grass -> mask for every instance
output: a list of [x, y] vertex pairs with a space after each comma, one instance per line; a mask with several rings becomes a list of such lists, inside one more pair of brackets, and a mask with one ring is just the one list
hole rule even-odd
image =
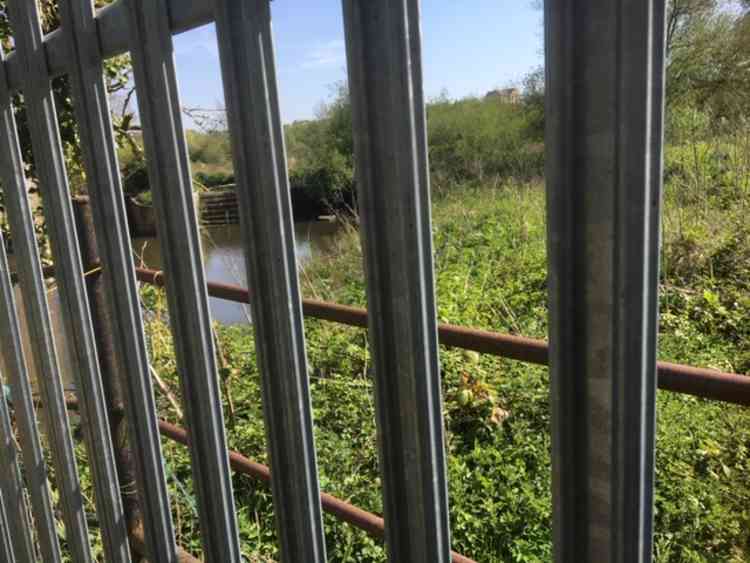
[[[482, 562], [545, 561], [551, 558], [550, 442], [547, 369], [498, 358], [443, 347], [441, 354], [453, 541], [456, 550]], [[538, 183], [484, 187], [457, 187], [444, 193], [433, 206], [439, 321], [545, 338], [547, 316], [544, 193]], [[656, 473], [655, 555], [658, 562], [750, 560], [750, 417], [744, 408], [659, 391]], [[681, 202], [670, 184], [665, 199], [660, 350], [662, 359], [741, 372], [748, 372], [750, 304], [747, 273], [750, 242], [743, 220], [746, 202], [742, 197], [717, 213], [717, 201]], [[371, 366], [366, 331], [307, 318], [305, 324], [321, 488], [375, 513], [381, 512]], [[220, 371], [226, 402], [229, 447], [267, 463], [252, 327], [217, 327], [227, 368]], [[360, 306], [366, 305], [358, 233], [350, 227], [338, 239], [334, 251], [309, 265], [301, 278], [305, 295]], [[270, 491], [247, 477], [235, 476], [234, 482], [243, 549], [258, 560], [277, 558]], [[201, 551], [187, 451], [179, 445], [164, 443], [179, 542], [196, 554]], [[325, 522], [330, 561], [373, 562], [386, 560], [382, 544], [326, 515]], [[153, 363], [176, 393], [179, 388], [161, 290], [143, 288], [144, 298], [153, 312], [148, 323]], [[158, 395], [162, 415], [177, 421], [167, 399]]]

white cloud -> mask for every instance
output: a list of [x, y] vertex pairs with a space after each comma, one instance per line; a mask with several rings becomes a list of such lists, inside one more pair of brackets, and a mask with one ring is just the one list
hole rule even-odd
[[343, 65], [345, 61], [345, 43], [343, 39], [335, 39], [322, 43], [315, 44], [309, 51], [305, 53], [302, 61], [300, 67], [306, 69]]

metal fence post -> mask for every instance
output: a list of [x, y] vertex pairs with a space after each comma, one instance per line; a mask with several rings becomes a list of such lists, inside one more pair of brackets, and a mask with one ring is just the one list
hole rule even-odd
[[4, 501], [0, 493], [0, 556], [2, 560], [8, 563], [16, 563], [16, 560], [13, 551], [11, 547], [9, 526]]
[[215, 7], [217, 28], [236, 175], [247, 273], [253, 292], [252, 306], [260, 371], [262, 376], [264, 414], [272, 472], [273, 499], [282, 561], [324, 562], [326, 554], [314, 441], [302, 312], [298, 283], [294, 233], [283, 131], [278, 100], [269, 0], [216, 0]]
[[[136, 472], [125, 413], [125, 403], [120, 376], [123, 372], [115, 355], [115, 344], [112, 329], [113, 321], [107, 304], [104, 284], [109, 276], [105, 277], [101, 271], [87, 276], [86, 283], [96, 342], [104, 395], [117, 467], [121, 496], [133, 558], [137, 560], [133, 548], [133, 532], [143, 528], [143, 516], [136, 489]], [[73, 199], [73, 206], [83, 266], [87, 272], [92, 272], [101, 267], [94, 230], [90, 206], [87, 198], [78, 197]]]
[[201, 245], [193, 200], [192, 181], [183, 126], [167, 4], [150, 0], [127, 0], [130, 47], [150, 183], [158, 219], [157, 229], [164, 259], [170, 320], [187, 421], [191, 437], [190, 452], [205, 556], [210, 562], [239, 563], [241, 558], [221, 399], [201, 251]]
[[[32, 524], [28, 514], [24, 493], [24, 485], [19, 466], [14, 432], [10, 417], [8, 402], [2, 385], [6, 380], [0, 377], [0, 495], [2, 502], [3, 532], [8, 532], [8, 537], [10, 541], [10, 550], [18, 562], [32, 562], [35, 558], [35, 552], [32, 540]], [[0, 260], [6, 265], [3, 238], [0, 234]], [[7, 267], [0, 275], [8, 277]], [[31, 475], [29, 481], [35, 484], [35, 478]], [[6, 559], [11, 560], [12, 556], [6, 555]], [[36, 469], [31, 467], [28, 471], [32, 472]]]
[[16, 52], [21, 63], [23, 91], [31, 143], [43, 202], [43, 209], [55, 261], [62, 316], [67, 332], [75, 337], [68, 340], [77, 397], [80, 402], [81, 425], [90, 463], [104, 551], [109, 562], [130, 563], [123, 509], [117, 485], [117, 473], [105, 407], [94, 336], [76, 235], [63, 149], [43, 44], [43, 36], [37, 3], [23, 0], [8, 1], [8, 13], [13, 27]]
[[546, 161], [549, 269], [554, 551], [557, 562], [643, 562], [651, 560], [656, 371], [657, 296], [662, 147], [664, 36], [664, 0], [547, 0], [545, 8], [547, 95]]
[[[132, 557], [137, 562], [142, 554], [155, 563], [173, 561], [179, 563], [197, 563], [197, 559], [176, 545], [173, 536], [166, 538], [150, 538], [146, 531], [148, 518], [153, 519], [155, 515], [145, 513], [137, 490], [139, 475], [136, 457], [140, 452], [134, 451], [128, 418], [128, 400], [123, 388], [123, 379], [127, 380], [132, 378], [123, 364], [120, 353], [118, 355], [114, 328], [118, 320], [109, 307], [107, 292], [112, 285], [111, 280], [112, 276], [103, 271], [88, 276], [86, 280], [89, 300], [97, 346], [99, 362], [117, 466], [124, 513], [126, 518]], [[73, 203], [82, 259], [85, 270], [92, 272], [101, 267], [93, 208], [88, 197], [75, 197]], [[157, 539], [157, 545], [168, 544], [165, 549], [153, 550], [150, 544], [151, 539]], [[169, 506], [163, 510], [169, 515]]]
[[[38, 253], [33, 220], [28, 199], [26, 182], [13, 109], [3, 65], [0, 65], [0, 119], [3, 127], [0, 133], [0, 172], [17, 259], [16, 266], [29, 322], [30, 339], [40, 375], [40, 387], [45, 408], [45, 420], [59, 492], [68, 547], [78, 561], [87, 561], [91, 559], [87, 525], [60, 375], [55, 344], [53, 337], [41, 264]], [[57, 550], [52, 542], [43, 542], [49, 549], [53, 561]], [[0, 49], [0, 61], [4, 60]]]
[[[138, 492], [123, 498], [132, 548], [135, 527], [142, 527], [148, 558], [155, 563], [173, 561], [177, 555], [157, 423], [157, 416], [149, 369], [148, 351], [143, 328], [138, 290], [133, 270], [134, 266], [124, 196], [111, 120], [107, 89], [103, 77], [103, 59], [100, 50], [101, 39], [91, 0], [69, 0], [60, 4], [61, 25], [68, 47], [69, 72], [84, 164], [87, 177], [91, 216], [80, 234], [96, 241], [98, 253], [89, 254], [89, 264], [101, 260], [103, 279], [97, 281], [96, 305], [93, 311], [94, 323], [110, 314], [112, 322], [105, 328], [111, 344], [102, 341], [102, 334], [97, 332], [100, 354], [105, 354], [101, 367], [105, 383], [111, 382], [110, 397], [114, 407], [125, 407], [129, 442], [116, 450], [121, 481], [135, 484]], [[121, 440], [126, 428], [122, 426], [121, 431], [112, 435], [115, 441]], [[116, 427], [122, 420], [123, 413], [116, 415], [110, 410], [111, 415], [117, 416]], [[127, 15], [121, 12], [119, 20], [122, 28]], [[117, 360], [114, 366], [107, 358]]]
[[387, 0], [375, 1], [343, 0], [354, 131], [354, 142], [369, 309], [368, 320], [376, 379], [376, 401], [387, 542], [390, 560], [414, 563], [443, 563], [451, 560], [435, 297], [434, 290], [429, 188], [421, 65], [421, 44], [418, 0]]
[[[22, 344], [21, 329], [19, 323], [13, 286], [9, 272], [8, 261], [3, 242], [0, 246], [0, 352], [5, 370], [3, 381], [8, 383], [11, 389], [16, 423], [22, 449], [22, 455], [25, 468], [25, 479], [36, 526], [39, 551], [46, 562], [54, 563], [60, 561], [61, 557], [47, 475], [47, 466], [42, 449], [34, 408], [32, 390]], [[4, 111], [1, 120], [6, 126], [5, 119], [7, 115]], [[0, 165], [6, 164], [0, 156]], [[0, 234], [0, 243], [4, 238]]]

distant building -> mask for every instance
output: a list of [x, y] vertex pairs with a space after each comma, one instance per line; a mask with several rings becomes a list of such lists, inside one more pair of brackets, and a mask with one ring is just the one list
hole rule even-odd
[[487, 99], [497, 99], [500, 103], [517, 104], [521, 103], [521, 94], [518, 88], [506, 88], [504, 89], [498, 89], [488, 92], [485, 97]]

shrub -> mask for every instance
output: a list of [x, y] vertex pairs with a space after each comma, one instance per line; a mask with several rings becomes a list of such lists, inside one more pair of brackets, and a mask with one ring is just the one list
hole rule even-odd
[[532, 117], [524, 110], [524, 106], [503, 103], [491, 98], [482, 99], [469, 98], [457, 101], [442, 101], [431, 104], [427, 107], [428, 125], [428, 137], [431, 171], [436, 182], [473, 180], [481, 183], [489, 178], [504, 179], [510, 178], [525, 179], [541, 175], [543, 170], [543, 151], [540, 144], [534, 142], [531, 125]]

